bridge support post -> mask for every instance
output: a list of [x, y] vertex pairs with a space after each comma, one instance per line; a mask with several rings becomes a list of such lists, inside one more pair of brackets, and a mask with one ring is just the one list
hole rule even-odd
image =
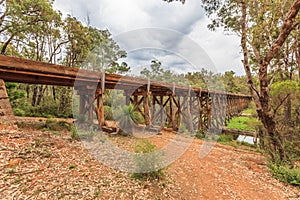
[[14, 120], [14, 115], [10, 104], [8, 95], [6, 89], [5, 83], [1, 78], [0, 81], [0, 123], [2, 123], [2, 122], [6, 124], [13, 124]]
[[104, 113], [104, 109], [103, 94], [102, 89], [97, 89], [96, 93], [97, 105], [96, 103], [97, 107], [95, 109], [96, 114], [99, 126], [102, 127], [106, 125]]
[[193, 132], [193, 124], [192, 111], [191, 113], [192, 107], [192, 101], [191, 90], [191, 86], [189, 86], [188, 94], [187, 97], [186, 101], [187, 105], [187, 117], [188, 131]]
[[145, 125], [147, 126], [151, 125], [151, 117], [149, 105], [149, 94], [150, 93], [146, 92], [143, 97], [143, 103], [144, 113]]
[[164, 111], [164, 104], [163, 99], [164, 101], [164, 96], [160, 96], [160, 108], [161, 106], [160, 111], [160, 116], [161, 124], [161, 128], [164, 128], [165, 124]]
[[201, 87], [197, 96], [197, 102], [199, 114], [198, 115], [198, 130], [202, 130], [204, 129], [203, 122], [203, 118], [202, 113], [203, 115], [202, 100], [202, 93], [201, 95], [202, 90]]
[[176, 128], [178, 129], [180, 127], [182, 119], [182, 114], [181, 107], [180, 96], [178, 96], [177, 101], [177, 110], [176, 115], [177, 121]]

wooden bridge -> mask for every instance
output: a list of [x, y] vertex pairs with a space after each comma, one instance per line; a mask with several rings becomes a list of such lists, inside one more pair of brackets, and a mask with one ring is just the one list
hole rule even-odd
[[[74, 86], [80, 97], [79, 115], [87, 115], [89, 120], [92, 120], [95, 112], [100, 126], [105, 126], [103, 96], [107, 90], [120, 90], [124, 91], [124, 102], [126, 105], [133, 104], [135, 110], [139, 111], [144, 118], [145, 125], [150, 126], [155, 122], [160, 121], [162, 128], [166, 125], [174, 130], [178, 130], [182, 122], [188, 125], [188, 129], [192, 131], [198, 129], [203, 130], [211, 128], [222, 128], [225, 122], [237, 115], [243, 110], [247, 108], [248, 104], [251, 100], [251, 96], [214, 91], [210, 91], [199, 88], [187, 87], [173, 84], [169, 84], [143, 79], [124, 76], [113, 74], [108, 74], [63, 66], [0, 55], [0, 79], [9, 82], [14, 82], [34, 84], [40, 84], [64, 86]], [[7, 95], [0, 94], [0, 99], [7, 99]]]

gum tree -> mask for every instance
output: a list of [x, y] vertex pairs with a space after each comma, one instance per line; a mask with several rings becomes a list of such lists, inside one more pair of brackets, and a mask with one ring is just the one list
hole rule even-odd
[[[276, 121], [276, 110], [272, 108], [272, 102], [270, 92], [272, 83], [278, 70], [274, 70], [276, 58], [282, 59], [282, 48], [288, 41], [288, 39], [299, 31], [299, 18], [300, 0], [291, 1], [271, 0], [227, 0], [223, 1], [219, 0], [201, 0], [203, 6], [208, 16], [213, 20], [209, 27], [214, 30], [220, 26], [227, 30], [234, 32], [241, 37], [241, 45], [243, 53], [243, 63], [247, 78], [248, 87], [250, 91], [256, 106], [257, 113], [264, 127], [263, 134], [268, 141], [268, 147], [271, 158], [273, 162], [277, 160], [284, 161], [289, 160], [284, 151], [282, 136], [278, 128], [278, 124]], [[254, 74], [258, 75], [259, 83], [257, 87], [254, 83]], [[171, 2], [174, 0], [165, 0]], [[178, 0], [184, 3], [184, 0]], [[297, 46], [300, 44], [297, 41]], [[296, 55], [299, 53], [297, 50]], [[286, 99], [282, 99], [284, 102]]]

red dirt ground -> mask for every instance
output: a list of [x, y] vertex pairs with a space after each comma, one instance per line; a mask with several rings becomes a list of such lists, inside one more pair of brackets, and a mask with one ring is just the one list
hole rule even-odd
[[[300, 199], [300, 192], [299, 188], [283, 184], [273, 178], [266, 165], [266, 159], [259, 153], [243, 150], [217, 144], [207, 156], [202, 159], [199, 158], [199, 151], [204, 142], [195, 139], [186, 152], [176, 161], [168, 167], [166, 180], [155, 183], [146, 182], [142, 183], [132, 178], [128, 174], [118, 172], [103, 165], [93, 158], [83, 147], [80, 141], [71, 140], [69, 133], [57, 135], [46, 132], [24, 130], [1, 125], [0, 130], [0, 199], [177, 199], [197, 200], [216, 199], [256, 199], [261, 200]], [[165, 132], [152, 140], [157, 146], [161, 146], [173, 136], [170, 132]]]

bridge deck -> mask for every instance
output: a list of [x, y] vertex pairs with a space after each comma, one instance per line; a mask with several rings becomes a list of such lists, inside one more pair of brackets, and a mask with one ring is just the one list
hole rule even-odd
[[[25, 59], [0, 55], [0, 78], [8, 82], [14, 82], [34, 84], [41, 84], [65, 86], [98, 85], [101, 81], [102, 76], [100, 72], [90, 71], [58, 65], [43, 62], [39, 62]], [[138, 88], [142, 88], [146, 89], [148, 82], [146, 79], [136, 78], [114, 74], [105, 74], [105, 88], [110, 89], [134, 90]], [[156, 95], [168, 95], [173, 88], [173, 85], [154, 81], [150, 81], [150, 91]], [[177, 85], [175, 87], [176, 94], [180, 94], [183, 96], [188, 93], [189, 87]], [[249, 96], [238, 94], [234, 94], [215, 91], [210, 91], [210, 93], [220, 94], [239, 97], [247, 97]], [[198, 95], [201, 88], [191, 88]], [[201, 90], [201, 93], [208, 93], [208, 90]]]
[[[92, 121], [95, 111], [100, 126], [105, 127], [103, 92], [106, 89], [116, 89], [124, 91], [125, 101], [126, 105], [133, 104], [135, 110], [140, 112], [144, 118], [146, 127], [160, 121], [160, 126], [164, 127], [166, 122], [163, 115], [166, 115], [168, 127], [178, 130], [182, 122], [186, 123], [188, 130], [192, 131], [196, 129], [207, 130], [211, 127], [214, 128], [223, 128], [224, 122], [239, 114], [242, 110], [246, 108], [251, 100], [251, 96], [214, 91], [203, 90], [200, 88], [194, 88], [178, 85], [170, 84], [143, 79], [113, 74], [103, 74], [99, 72], [90, 71], [47, 63], [0, 55], [0, 79], [9, 82], [14, 82], [34, 84], [41, 84], [65, 86], [74, 86], [78, 91], [80, 98], [79, 115], [87, 115], [88, 119]], [[157, 111], [155, 105], [160, 105]]]

